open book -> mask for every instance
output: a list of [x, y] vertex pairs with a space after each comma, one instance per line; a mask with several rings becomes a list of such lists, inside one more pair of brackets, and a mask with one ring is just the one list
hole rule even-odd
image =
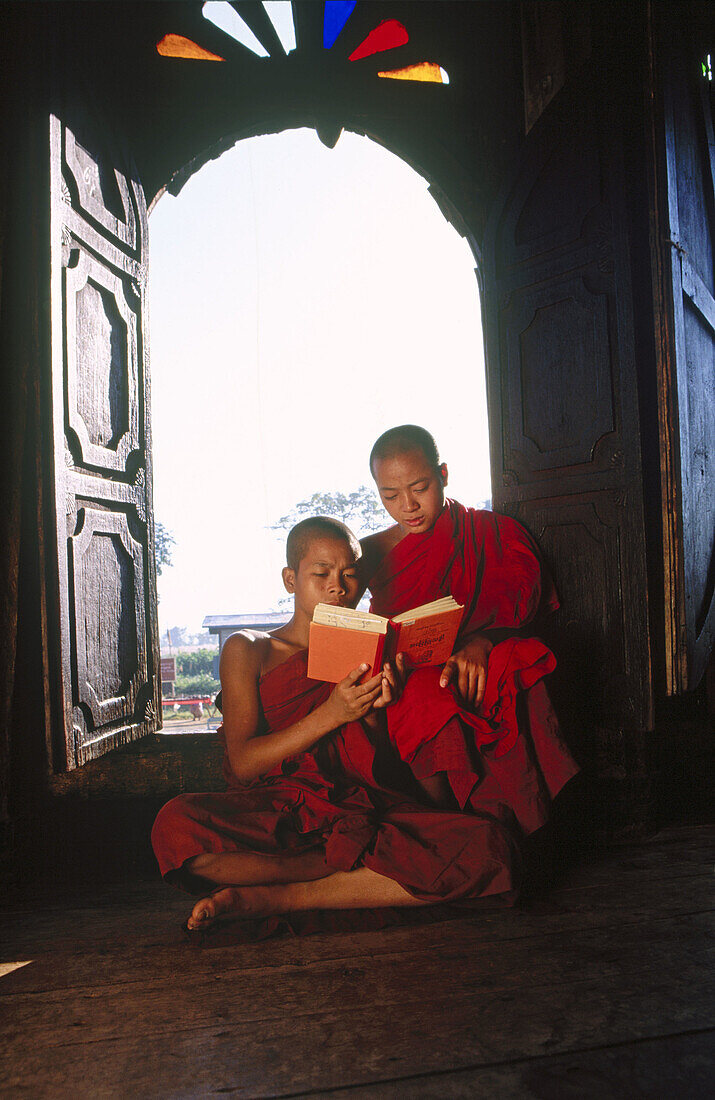
[[337, 683], [361, 664], [366, 663], [371, 667], [366, 677], [375, 675], [387, 660], [393, 660], [400, 653], [405, 653], [411, 666], [443, 664], [451, 654], [460, 623], [463, 609], [452, 597], [448, 596], [388, 618], [364, 611], [319, 603], [314, 610], [310, 630], [307, 677]]

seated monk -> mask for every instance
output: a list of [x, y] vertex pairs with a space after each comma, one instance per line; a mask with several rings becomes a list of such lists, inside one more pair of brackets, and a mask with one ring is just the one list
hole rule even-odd
[[250, 917], [311, 910], [426, 905], [439, 902], [473, 903], [486, 895], [514, 896], [513, 868], [518, 855], [511, 832], [491, 816], [437, 810], [400, 789], [400, 764], [391, 769], [388, 740], [381, 737], [381, 716], [400, 691], [400, 678], [392, 668], [364, 681], [367, 665], [356, 669], [336, 686], [306, 678], [309, 626], [316, 602], [353, 607], [359, 598], [359, 543], [339, 521], [318, 517], [300, 522], [288, 535], [284, 586], [295, 598], [290, 622], [270, 633], [238, 632], [225, 641], [220, 661], [227, 792], [178, 796], [162, 808], [153, 827], [152, 842], [163, 876], [190, 891], [203, 893], [188, 919], [189, 930], [201, 930], [223, 913]]
[[558, 608], [558, 601], [532, 538], [513, 518], [467, 507], [444, 497], [449, 473], [432, 437], [423, 427], [404, 425], [385, 432], [374, 445], [369, 464], [385, 509], [396, 524], [363, 540], [362, 578], [372, 594], [371, 611], [390, 616], [450, 594], [465, 608], [453, 654], [442, 669], [424, 668], [412, 672], [401, 698], [387, 715], [391, 740], [433, 803], [495, 814], [501, 821], [516, 822], [527, 835], [546, 822], [549, 802], [578, 770], [562, 738], [542, 679], [555, 668], [555, 657], [539, 639], [528, 636], [527, 628], [539, 612]]

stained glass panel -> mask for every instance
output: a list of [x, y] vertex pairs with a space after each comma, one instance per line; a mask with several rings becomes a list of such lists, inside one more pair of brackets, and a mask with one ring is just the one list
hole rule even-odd
[[[268, 57], [281, 51], [281, 45], [286, 53], [296, 49], [296, 35], [291, 0], [263, 0], [263, 5], [247, 5], [248, 23], [236, 10], [238, 5], [219, 0], [208, 0], [202, 6], [203, 15], [226, 33], [261, 57]], [[349, 61], [356, 61], [406, 45], [410, 39], [407, 29], [397, 18], [381, 20], [349, 55]], [[357, 0], [325, 0], [323, 11], [323, 43], [325, 50], [333, 47], [357, 5]], [[165, 35], [156, 45], [157, 52], [163, 56], [199, 60], [225, 61], [224, 57], [214, 53], [182, 35], [170, 33]], [[425, 61], [394, 69], [378, 71], [380, 78], [422, 82], [449, 84], [449, 75], [438, 63]], [[712, 66], [708, 55], [707, 64], [703, 63], [703, 75], [712, 80]], [[268, 49], [257, 37], [268, 40]]]
[[368, 56], [406, 44], [409, 38], [406, 28], [398, 21], [393, 19], [383, 21], [369, 33], [363, 41], [353, 52], [349, 57], [349, 61], [355, 61]]
[[354, 9], [358, 0], [326, 0], [324, 10], [323, 43], [325, 49], [331, 49]]

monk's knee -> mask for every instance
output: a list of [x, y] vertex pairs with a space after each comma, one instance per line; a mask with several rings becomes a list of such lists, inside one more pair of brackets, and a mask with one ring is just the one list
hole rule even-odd
[[516, 838], [500, 823], [492, 819], [460, 814], [462, 839], [458, 856], [446, 866], [440, 880], [442, 892], [453, 899], [467, 901], [493, 895], [502, 895], [515, 899], [519, 891], [521, 876], [521, 857]]
[[164, 805], [160, 810], [155, 820], [151, 834], [152, 845], [156, 852], [157, 846], [162, 847], [167, 839], [172, 839], [185, 828], [186, 822], [194, 819], [188, 796], [177, 796]]
[[475, 852], [481, 852], [483, 861], [476, 883], [479, 893], [483, 895], [494, 894], [508, 894], [515, 897], [520, 890], [522, 871], [522, 859], [520, 847], [516, 837], [503, 823], [493, 820], [487, 820], [479, 823], [482, 827], [476, 830], [473, 840]]
[[207, 846], [203, 836], [205, 829], [203, 822], [205, 817], [199, 798], [193, 795], [184, 795], [176, 797], [165, 804], [159, 812], [152, 828], [151, 843], [163, 877], [167, 877], [168, 873], [178, 871], [189, 858], [205, 851]]

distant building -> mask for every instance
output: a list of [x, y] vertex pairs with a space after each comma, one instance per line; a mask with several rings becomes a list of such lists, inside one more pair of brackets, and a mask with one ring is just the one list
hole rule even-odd
[[291, 616], [291, 612], [256, 612], [249, 614], [210, 615], [204, 618], [202, 626], [214, 635], [218, 635], [220, 653], [226, 640], [231, 634], [244, 629], [263, 631], [272, 630], [287, 623]]

